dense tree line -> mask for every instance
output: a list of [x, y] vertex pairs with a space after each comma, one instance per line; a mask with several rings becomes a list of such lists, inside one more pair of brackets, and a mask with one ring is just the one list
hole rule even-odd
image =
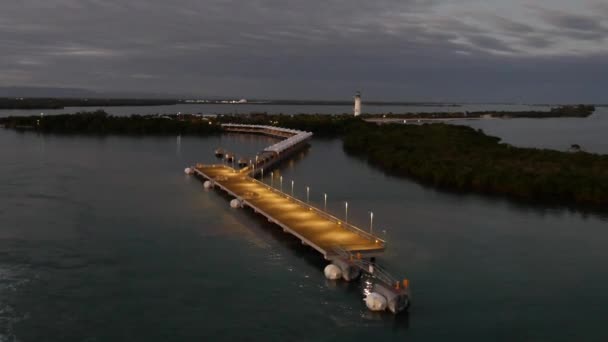
[[519, 148], [500, 143], [500, 139], [486, 135], [469, 127], [443, 124], [413, 125], [391, 125], [375, 126], [368, 124], [360, 124], [349, 131], [344, 138], [344, 147], [347, 152], [361, 156], [380, 168], [396, 175], [407, 176], [427, 184], [446, 189], [505, 195], [522, 199], [549, 202], [559, 202], [592, 206], [600, 208], [608, 205], [608, 156], [579, 152], [574, 153], [528, 148]]
[[68, 98], [0, 98], [0, 109], [62, 109], [66, 107], [96, 107], [119, 106], [146, 106], [169, 105], [177, 104], [178, 100], [148, 99], [110, 99], [94, 98], [90, 99]]
[[562, 106], [551, 108], [549, 112], [543, 111], [533, 111], [511, 112], [497, 112], [490, 114], [494, 117], [526, 118], [540, 118], [563, 117], [587, 117], [594, 113], [596, 108], [592, 105], [581, 105], [574, 106]]
[[35, 116], [20, 116], [0, 118], [0, 123], [8, 128], [19, 129], [30, 129], [43, 132], [62, 133], [103, 134], [171, 134], [175, 133], [190, 134], [204, 134], [221, 132], [221, 123], [234, 123], [271, 125], [314, 132], [318, 136], [327, 136], [334, 137], [343, 134], [349, 126], [361, 120], [348, 115], [275, 115], [261, 114], [204, 116], [196, 115], [147, 115], [113, 116], [101, 111], [70, 114]]
[[287, 115], [281, 114], [250, 114], [248, 115], [224, 115], [218, 118], [219, 122], [234, 123], [270, 125], [313, 132], [316, 136], [329, 137], [339, 136], [346, 132], [351, 125], [362, 121], [350, 115], [336, 115], [314, 114]]
[[462, 112], [433, 112], [411, 113], [388, 113], [380, 115], [374, 114], [365, 114], [361, 117], [368, 119], [387, 118], [410, 119], [462, 118], [480, 118], [484, 117], [505, 118], [542, 118], [565, 117], [587, 117], [594, 113], [596, 108], [592, 105], [584, 105], [565, 105], [552, 108], [548, 111], [484, 111]]
[[179, 119], [175, 117], [153, 115], [111, 116], [102, 111], [84, 113], [38, 116], [14, 117], [0, 118], [0, 123], [8, 128], [19, 129], [29, 129], [41, 132], [69, 134], [192, 134], [211, 134], [221, 132], [221, 127], [206, 120], [198, 118]]

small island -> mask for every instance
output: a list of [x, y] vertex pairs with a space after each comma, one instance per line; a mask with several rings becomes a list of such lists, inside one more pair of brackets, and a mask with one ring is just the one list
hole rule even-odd
[[350, 154], [369, 161], [372, 165], [394, 175], [408, 178], [444, 190], [499, 195], [535, 203], [562, 204], [605, 210], [608, 200], [608, 156], [588, 153], [575, 145], [569, 152], [540, 149], [514, 147], [471, 127], [439, 123], [416, 125], [389, 124], [379, 125], [367, 122], [362, 118], [349, 115], [278, 115], [261, 114], [245, 115], [152, 115], [112, 116], [100, 111], [90, 113], [0, 118], [0, 125], [8, 129], [36, 131], [41, 133], [105, 135], [111, 134], [148, 135], [195, 135], [204, 136], [222, 133], [222, 123], [237, 123], [271, 125], [314, 132], [317, 137], [342, 138], [344, 149]]
[[423, 113], [390, 113], [378, 115], [368, 114], [363, 114], [361, 117], [371, 122], [381, 123], [394, 122], [399, 122], [402, 120], [435, 120], [439, 121], [444, 120], [467, 119], [481, 119], [500, 118], [504, 119], [515, 118], [550, 118], [573, 117], [583, 118], [592, 115], [596, 109], [594, 105], [584, 105], [566, 105], [551, 108], [549, 111], [487, 111], [465, 112], [445, 112]]
[[608, 199], [608, 155], [598, 155], [575, 150], [571, 152], [562, 152], [553, 150], [515, 147], [501, 142], [499, 138], [486, 135], [482, 131], [467, 127], [440, 123], [419, 125], [383, 125], [375, 127], [371, 124], [354, 126], [344, 138], [344, 148], [349, 153], [360, 157], [388, 173], [409, 178], [440, 189], [462, 192], [473, 192], [494, 195], [500, 195], [536, 203], [577, 205], [605, 210]]
[[128, 135], [145, 135], [188, 134], [204, 135], [221, 132], [221, 127], [213, 124], [205, 117], [197, 116], [161, 115], [147, 115], [113, 116], [100, 110], [93, 112], [82, 112], [74, 114], [43, 115], [37, 116], [13, 116], [0, 118], [0, 126], [11, 129], [20, 130], [30, 130], [44, 133], [65, 134], [78, 134], [101, 135], [109, 134]]

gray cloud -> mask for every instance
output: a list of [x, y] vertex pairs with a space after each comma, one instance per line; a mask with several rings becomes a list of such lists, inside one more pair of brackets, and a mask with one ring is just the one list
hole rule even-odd
[[503, 52], [510, 53], [514, 53], [518, 51], [513, 48], [506, 42], [502, 40], [488, 35], [482, 34], [471, 34], [466, 36], [466, 39], [475, 47], [482, 50], [489, 51]]
[[542, 12], [542, 17], [545, 21], [553, 26], [555, 34], [574, 38], [575, 39], [602, 41], [608, 38], [608, 22], [604, 23], [606, 17], [603, 15], [591, 14], [585, 15], [577, 14], [573, 14], [553, 9], [538, 9]]
[[[550, 101], [563, 99], [561, 92], [568, 90], [574, 99], [604, 101], [588, 87], [606, 86], [607, 81], [594, 79], [595, 85], [581, 83], [608, 68], [604, 58], [608, 52], [608, 45], [597, 44], [606, 39], [605, 23], [595, 15], [570, 14], [560, 9], [538, 9], [534, 17], [476, 12], [476, 5], [463, 2], [461, 9], [467, 16], [446, 7], [447, 1], [397, 0], [336, 0], [314, 1], [284, 0], [181, 0], [169, 2], [162, 0], [24, 0], [0, 3], [0, 45], [4, 50], [0, 58], [0, 85], [30, 85], [83, 87], [101, 90], [117, 90], [256, 97], [345, 98], [355, 89], [363, 88], [369, 96], [379, 99], [424, 100]], [[581, 40], [594, 42], [581, 47]], [[546, 83], [556, 82], [552, 91]]]
[[551, 46], [555, 43], [554, 39], [547, 35], [537, 34], [527, 34], [529, 35], [524, 35], [522, 38], [522, 43], [527, 46], [531, 47], [540, 48], [547, 48]]
[[575, 15], [566, 13], [562, 13], [557, 11], [551, 11], [545, 14], [547, 21], [551, 23], [557, 27], [569, 30], [582, 31], [588, 32], [603, 31], [604, 29], [601, 23], [602, 17]]
[[523, 23], [507, 18], [496, 15], [493, 15], [488, 18], [493, 21], [497, 26], [499, 28], [511, 33], [518, 34], [528, 34], [536, 32], [538, 29], [531, 25]]

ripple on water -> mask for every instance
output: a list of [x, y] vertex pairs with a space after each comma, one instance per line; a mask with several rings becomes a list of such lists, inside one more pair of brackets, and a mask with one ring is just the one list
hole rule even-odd
[[15, 324], [27, 318], [27, 314], [18, 313], [10, 302], [10, 298], [14, 298], [15, 294], [20, 288], [30, 281], [26, 274], [24, 267], [15, 265], [0, 265], [0, 342], [9, 341], [17, 341], [14, 331]]

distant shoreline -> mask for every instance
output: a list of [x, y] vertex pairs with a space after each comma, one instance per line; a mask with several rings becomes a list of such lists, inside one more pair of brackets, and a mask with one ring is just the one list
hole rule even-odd
[[[0, 97], [0, 110], [15, 110], [19, 109], [28, 110], [51, 110], [64, 109], [70, 107], [114, 107], [137, 106], [162, 106], [185, 105], [230, 105], [234, 106], [243, 105], [262, 105], [297, 106], [351, 106], [353, 102], [347, 101], [301, 100], [244, 100], [226, 99], [198, 100], [192, 99], [188, 100], [180, 99], [136, 99], [72, 98], [14, 98]], [[372, 101], [368, 101], [365, 105], [378, 106], [433, 107], [461, 107], [463, 104], [449, 103], [417, 102]]]
[[568, 117], [587, 117], [595, 112], [595, 106], [589, 105], [579, 105], [577, 106], [560, 106], [551, 108], [549, 111], [488, 111], [466, 112], [418, 113], [396, 114], [393, 113], [379, 114], [382, 116], [368, 114], [362, 115], [362, 118], [369, 122], [382, 123], [407, 123], [408, 120], [427, 121], [440, 121], [470, 119], [492, 119], [499, 118], [503, 119], [518, 118], [545, 118]]
[[[117, 107], [140, 106], [144, 107], [186, 105], [223, 105], [238, 106], [245, 105], [260, 106], [264, 105], [277, 106], [352, 106], [352, 101], [307, 100], [275, 100], [257, 99], [247, 100], [243, 99], [239, 100], [231, 99], [161, 99], [142, 99], [134, 98], [128, 99], [106, 98], [42, 98], [0, 97], [0, 110], [52, 110], [63, 109], [71, 107]], [[364, 105], [371, 106], [436, 107], [457, 108], [469, 105], [518, 105], [516, 104], [480, 103], [434, 102], [381, 101], [366, 101]], [[552, 105], [529, 104], [527, 106], [550, 106]]]

